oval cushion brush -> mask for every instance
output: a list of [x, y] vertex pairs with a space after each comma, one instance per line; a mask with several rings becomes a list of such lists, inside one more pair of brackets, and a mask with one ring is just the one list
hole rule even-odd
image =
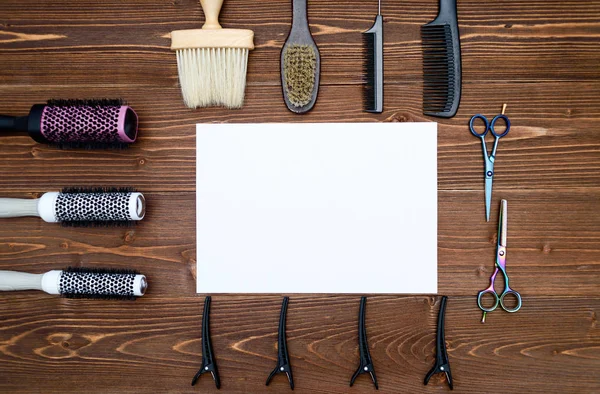
[[73, 268], [69, 267], [65, 270], [54, 270], [41, 274], [34, 274], [12, 271], [0, 271], [0, 291], [41, 290], [49, 294], [59, 294], [69, 298], [132, 299], [144, 295], [147, 288], [147, 281], [145, 276], [131, 270]]
[[240, 29], [223, 29], [219, 23], [218, 18], [224, 0], [200, 0], [206, 19], [202, 29], [180, 30], [171, 32], [171, 49], [176, 51], [179, 77], [184, 103], [190, 108], [213, 106], [224, 106], [228, 108], [240, 108], [243, 104], [245, 91], [248, 54], [254, 47], [253, 40], [254, 34], [252, 30]]
[[307, 0], [292, 0], [293, 17], [291, 30], [282, 49], [280, 63], [282, 85], [284, 100], [289, 110], [296, 113], [304, 113], [312, 109], [316, 101], [318, 92], [320, 72], [320, 56], [319, 51], [310, 33], [307, 15]]
[[0, 115], [0, 131], [18, 131], [27, 132], [36, 142], [56, 145], [60, 147], [73, 148], [122, 148], [136, 141], [138, 128], [138, 118], [132, 108], [126, 105], [120, 100], [102, 99], [98, 100], [51, 100], [46, 104], [34, 104], [27, 116], [17, 117]]
[[0, 218], [7, 218], [29, 216], [39, 216], [46, 222], [52, 223], [59, 222], [66, 226], [113, 225], [128, 225], [135, 221], [142, 220], [145, 214], [145, 200], [143, 194], [129, 189], [110, 189], [104, 188], [90, 189], [68, 188], [60, 192], [51, 192], [45, 193], [37, 199], [0, 198]]
[[452, 117], [457, 113], [461, 95], [461, 59], [460, 38], [457, 17], [457, 0], [440, 0], [438, 16], [431, 22], [421, 27], [421, 31], [423, 50], [424, 83], [423, 92], [423, 114], [432, 116], [448, 118]]

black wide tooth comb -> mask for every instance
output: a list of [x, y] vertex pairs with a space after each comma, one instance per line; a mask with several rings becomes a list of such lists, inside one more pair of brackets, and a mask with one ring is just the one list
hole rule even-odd
[[456, 0], [440, 0], [439, 11], [437, 18], [428, 24], [421, 26], [421, 31], [423, 50], [423, 70], [424, 76], [423, 99], [423, 114], [432, 116], [449, 118], [454, 116], [458, 110], [461, 93], [461, 63], [460, 38], [457, 17], [457, 5]]
[[365, 83], [363, 93], [364, 110], [367, 112], [380, 113], [383, 111], [383, 22], [380, 9], [381, 5], [379, 0], [378, 7], [378, 13], [375, 19], [373, 26], [362, 34], [365, 54], [364, 63], [364, 67]]

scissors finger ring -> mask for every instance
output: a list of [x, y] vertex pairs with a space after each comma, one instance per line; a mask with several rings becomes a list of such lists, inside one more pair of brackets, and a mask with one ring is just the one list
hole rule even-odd
[[[509, 133], [511, 125], [509, 118], [505, 115], [504, 114], [500, 114], [496, 116], [495, 116], [492, 121], [491, 121], [489, 126], [492, 133], [495, 137], [500, 138], [504, 137], [505, 136]], [[495, 128], [497, 121], [502, 119], [505, 123], [505, 130], [500, 135], [496, 132]]]
[[[505, 289], [505, 290], [500, 297], [499, 301], [502, 308], [503, 309], [507, 312], [514, 313], [512, 312], [516, 312], [521, 308], [522, 302], [521, 297], [519, 293], [511, 289]], [[516, 306], [512, 307], [507, 307], [504, 302], [505, 298], [507, 295], [511, 295], [515, 297], [517, 303]]]

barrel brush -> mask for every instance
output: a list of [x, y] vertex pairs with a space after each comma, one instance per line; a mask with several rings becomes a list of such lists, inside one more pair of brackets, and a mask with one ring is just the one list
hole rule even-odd
[[13, 271], [6, 271], [0, 270], [0, 291], [40, 290], [53, 295], [60, 295], [69, 298], [114, 299], [134, 299], [145, 294], [147, 287], [146, 277], [132, 270], [73, 268], [69, 267], [65, 270], [52, 270], [42, 274], [35, 274]]
[[85, 148], [90, 149], [117, 148], [123, 148], [136, 141], [138, 129], [138, 118], [135, 112], [120, 99], [93, 99], [91, 100], [51, 100], [46, 104], [37, 104], [33, 105], [28, 115], [19, 117], [0, 115], [0, 132], [14, 131], [27, 132], [36, 142], [54, 145], [63, 148]]
[[145, 199], [143, 194], [127, 188], [67, 188], [60, 192], [47, 192], [37, 199], [0, 198], [0, 218], [7, 218], [29, 216], [37, 216], [50, 223], [61, 223], [65, 226], [85, 227], [90, 226], [126, 226], [143, 219], [145, 215]]

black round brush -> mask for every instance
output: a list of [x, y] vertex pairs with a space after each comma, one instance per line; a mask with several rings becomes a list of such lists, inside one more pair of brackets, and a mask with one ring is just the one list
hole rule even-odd
[[37, 142], [55, 145], [65, 148], [123, 148], [136, 141], [138, 129], [138, 120], [137, 115], [132, 108], [124, 104], [122, 100], [116, 99], [100, 99], [96, 100], [51, 100], [46, 104], [34, 104], [27, 116], [17, 117], [0, 115], [0, 131], [17, 131], [26, 132]]

